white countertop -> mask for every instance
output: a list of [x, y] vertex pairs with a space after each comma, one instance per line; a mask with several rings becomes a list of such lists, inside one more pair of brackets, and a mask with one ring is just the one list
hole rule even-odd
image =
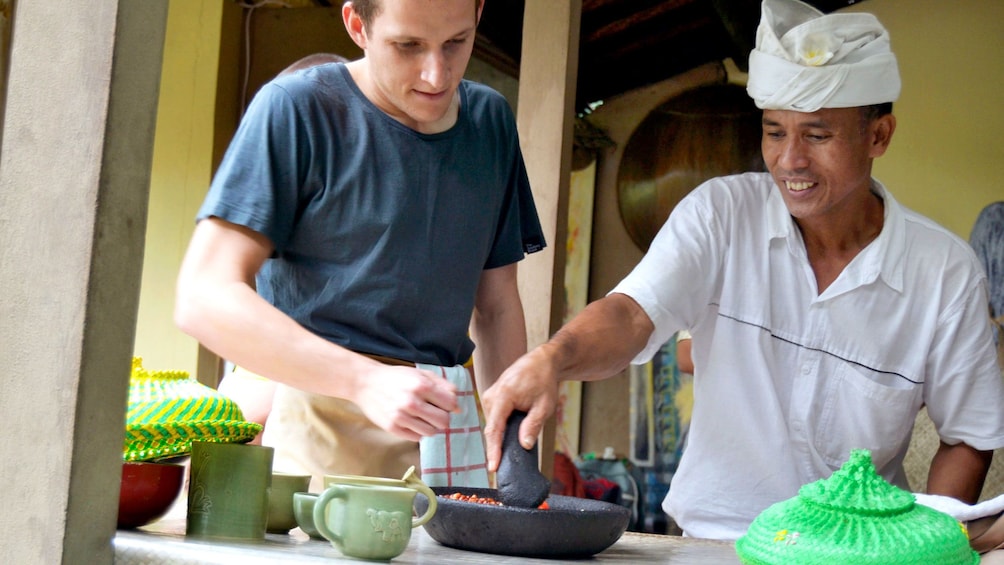
[[[136, 530], [119, 530], [114, 539], [115, 564], [120, 565], [144, 565], [167, 563], [182, 565], [195, 564], [231, 564], [248, 565], [282, 563], [360, 563], [361, 561], [345, 557], [328, 542], [311, 539], [297, 528], [287, 535], [267, 533], [264, 541], [246, 543], [197, 540], [185, 537], [185, 518], [169, 517]], [[627, 532], [614, 545], [587, 561], [594, 563], [670, 563], [678, 565], [739, 565], [732, 543], [681, 537]], [[436, 565], [445, 563], [522, 564], [554, 564], [562, 561], [553, 559], [536, 559], [471, 552], [445, 547], [429, 537], [423, 527], [414, 529], [407, 550], [391, 563]]]

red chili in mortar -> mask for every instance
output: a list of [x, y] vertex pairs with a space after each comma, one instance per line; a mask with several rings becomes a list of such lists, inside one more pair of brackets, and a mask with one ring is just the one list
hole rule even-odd
[[[466, 495], [459, 493], [454, 493], [447, 495], [439, 495], [440, 497], [452, 500], [482, 504], [500, 506], [504, 506], [504, 504], [490, 497], [482, 497], [475, 495]], [[550, 509], [546, 501], [542, 502], [537, 508], [543, 510]]]

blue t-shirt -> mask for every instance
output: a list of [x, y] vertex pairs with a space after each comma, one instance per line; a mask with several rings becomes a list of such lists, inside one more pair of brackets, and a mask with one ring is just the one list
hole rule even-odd
[[343, 64], [326, 64], [275, 79], [260, 90], [248, 108], [215, 177], [197, 219], [213, 216], [253, 229], [269, 238], [276, 250], [257, 275], [258, 294], [311, 331], [349, 349], [424, 363], [451, 365], [464, 362], [475, 348], [467, 334], [481, 271], [514, 263], [545, 245], [532, 197], [511, 109], [501, 95], [486, 86], [464, 80], [459, 87], [461, 105], [456, 125], [438, 134], [420, 134], [389, 117], [361, 93]]

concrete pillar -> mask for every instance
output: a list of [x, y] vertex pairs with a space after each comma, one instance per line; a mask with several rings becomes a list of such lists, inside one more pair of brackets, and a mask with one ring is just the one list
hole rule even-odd
[[0, 478], [0, 562], [22, 565], [64, 563], [113, 563], [111, 540], [115, 531], [126, 396], [138, 301], [151, 159], [167, 0], [95, 0], [83, 3], [15, 2], [0, 168]]
[[[548, 248], [530, 256], [519, 267], [520, 292], [527, 318], [529, 348], [544, 342], [563, 322], [565, 306], [564, 295], [564, 277], [566, 253], [568, 191], [570, 182], [581, 10], [581, 0], [549, 0], [545, 2], [527, 2], [524, 13], [517, 124], [528, 173]], [[554, 423], [552, 418], [542, 434], [539, 453], [554, 454]], [[542, 471], [550, 477], [553, 473], [553, 457], [547, 456], [541, 460]]]

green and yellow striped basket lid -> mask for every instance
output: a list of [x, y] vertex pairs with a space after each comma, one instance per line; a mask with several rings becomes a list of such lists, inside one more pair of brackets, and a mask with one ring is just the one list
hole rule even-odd
[[869, 450], [854, 450], [845, 464], [830, 477], [801, 486], [797, 496], [768, 507], [753, 521], [746, 534], [736, 541], [736, 551], [742, 563], [749, 565], [920, 565], [974, 565], [979, 563], [979, 555], [970, 548], [966, 527], [950, 515], [916, 503], [914, 495], [887, 482], [875, 471]]
[[260, 424], [246, 421], [237, 404], [211, 387], [203, 385], [183, 371], [148, 371], [142, 367], [142, 358], [136, 357], [132, 361], [124, 446], [124, 461], [151, 461], [190, 454], [192, 441], [243, 443], [251, 440], [263, 429]]

